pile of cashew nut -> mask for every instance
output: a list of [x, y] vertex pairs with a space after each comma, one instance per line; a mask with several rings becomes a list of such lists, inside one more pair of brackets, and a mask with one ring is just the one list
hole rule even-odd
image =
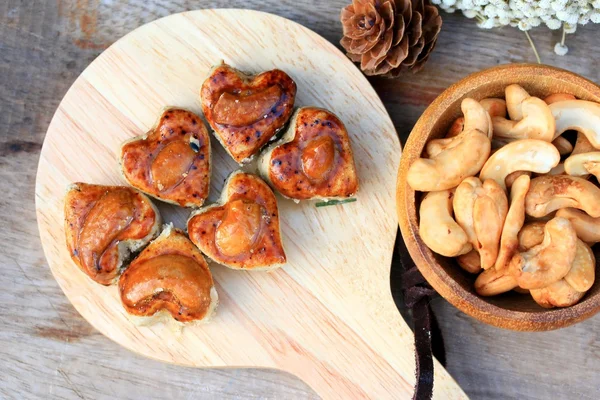
[[[514, 84], [505, 88], [505, 99], [489, 98], [479, 101], [466, 97], [461, 104], [463, 116], [454, 121], [445, 138], [429, 140], [422, 156], [411, 165], [407, 175], [407, 182], [414, 191], [427, 192], [422, 199], [419, 212], [419, 234], [425, 244], [434, 252], [447, 257], [455, 257], [458, 264], [469, 273], [476, 274], [475, 289], [480, 296], [491, 296], [514, 290], [520, 293], [529, 293], [539, 305], [546, 308], [571, 306], [577, 303], [594, 284], [596, 261], [591, 247], [600, 241], [600, 104], [577, 99], [569, 94], [553, 94], [543, 100], [532, 96], [521, 86]], [[567, 131], [577, 131], [577, 138], [574, 144], [562, 135]]]

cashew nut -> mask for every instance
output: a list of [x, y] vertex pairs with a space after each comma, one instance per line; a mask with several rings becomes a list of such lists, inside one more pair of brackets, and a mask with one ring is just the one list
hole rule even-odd
[[575, 96], [571, 94], [561, 93], [557, 93], [546, 97], [544, 100], [546, 103], [550, 105], [550, 104], [562, 101], [571, 100], [576, 100]]
[[449, 129], [445, 137], [447, 138], [451, 138], [457, 136], [461, 133], [463, 132], [464, 128], [465, 121], [464, 117], [458, 117], [453, 123]]
[[497, 151], [486, 162], [481, 170], [480, 177], [482, 180], [493, 179], [504, 189], [506, 188], [505, 181], [506, 177], [511, 173], [515, 171], [530, 171], [538, 173], [547, 173], [560, 162], [560, 155], [555, 147], [550, 143], [542, 140], [532, 139], [523, 139], [508, 144]]
[[577, 237], [574, 229], [567, 219], [557, 217], [545, 224], [544, 231], [544, 238], [542, 243], [524, 252], [517, 253], [511, 260], [507, 269], [515, 279], [520, 287], [526, 289], [539, 289], [547, 286], [563, 278], [569, 271], [575, 257], [577, 242]]
[[535, 97], [530, 97], [522, 102], [521, 107], [523, 118], [517, 121], [507, 120], [501, 117], [492, 117], [493, 131], [494, 138], [524, 139], [529, 138], [552, 141], [555, 131], [555, 121], [548, 105], [540, 99]]
[[532, 180], [529, 191], [526, 197], [525, 204], [527, 214], [537, 218], [542, 217], [554, 211], [562, 208], [571, 207], [580, 209], [586, 212], [591, 216], [595, 218], [600, 217], [600, 189], [590, 182], [583, 179], [567, 175], [556, 175], [554, 176], [541, 176]]
[[441, 152], [449, 149], [456, 145], [455, 137], [447, 138], [433, 139], [428, 142], [425, 147], [425, 151], [424, 156], [427, 158], [433, 158], [440, 154]]
[[512, 186], [510, 195], [511, 199], [510, 207], [507, 214], [502, 231], [500, 245], [500, 250], [495, 265], [495, 269], [499, 271], [503, 270], [518, 249], [519, 245], [518, 235], [524, 223], [525, 217], [525, 197], [529, 189], [530, 181], [530, 177], [525, 174], [516, 179]]
[[588, 162], [584, 165], [587, 170], [592, 174], [599, 180], [600, 180], [600, 162], [595, 161], [591, 161], [589, 162]]
[[561, 163], [551, 169], [547, 174], [548, 175], [561, 175], [565, 174], [565, 167], [564, 163]]
[[564, 164], [566, 173], [573, 176], [584, 176], [592, 173], [596, 178], [600, 179], [600, 151], [594, 151], [596, 152], [582, 153], [570, 156], [566, 159]]
[[557, 216], [568, 219], [573, 226], [579, 239], [583, 240], [584, 242], [592, 244], [600, 242], [600, 218], [594, 218], [582, 211], [572, 208], [562, 208], [555, 214]]
[[518, 235], [519, 247], [519, 251], [522, 252], [526, 251], [537, 245], [541, 244], [544, 238], [544, 232], [545, 222], [533, 222], [525, 225], [521, 230]]
[[510, 136], [509, 134], [515, 125], [515, 121], [510, 120], [503, 117], [492, 117], [493, 135], [493, 139], [498, 141], [500, 143], [504, 143], [506, 144], [521, 138], [515, 136], [517, 135]]
[[593, 102], [582, 100], [568, 100], [551, 104], [549, 107], [556, 121], [555, 128], [554, 138], [558, 137], [568, 130], [575, 130], [584, 134], [590, 142], [596, 149], [600, 149], [600, 104]]
[[505, 99], [495, 98], [487, 98], [480, 101], [480, 103], [492, 118], [495, 117], [501, 117], [505, 118], [507, 113], [507, 108]]
[[564, 155], [569, 154], [573, 151], [574, 147], [573, 146], [568, 140], [561, 136], [558, 136], [552, 143], [557, 149], [561, 155]]
[[572, 152], [571, 155], [575, 155], [577, 154], [584, 153], [593, 152], [597, 150], [591, 143], [587, 138], [585, 135], [580, 132], [577, 134], [577, 138], [576, 143]]
[[[518, 235], [518, 251], [523, 252], [528, 250], [533, 247], [543, 242], [544, 236], [544, 230], [545, 222], [533, 222], [529, 223], [522, 228]], [[530, 292], [528, 289], [524, 289], [517, 286], [512, 290], [521, 294], [529, 294]]]
[[420, 208], [420, 217], [419, 234], [426, 245], [433, 251], [444, 256], [453, 257], [467, 253], [473, 248], [469, 242], [467, 235], [452, 217], [452, 192], [448, 190], [429, 192], [423, 199]]
[[482, 296], [493, 296], [512, 290], [518, 286], [516, 279], [505, 271], [499, 271], [495, 268], [490, 268], [490, 269], [483, 271], [475, 280], [474, 286], [477, 293]]
[[465, 231], [470, 243], [474, 246], [475, 250], [478, 246], [477, 237], [475, 231], [473, 213], [475, 202], [478, 196], [478, 190], [481, 190], [482, 186], [482, 182], [476, 177], [469, 177], [462, 181], [455, 190], [453, 200], [453, 208], [456, 221], [462, 228]]
[[549, 308], [556, 306], [560, 307], [564, 307], [572, 305], [576, 303], [582, 298], [586, 291], [590, 289], [594, 282], [595, 278], [595, 265], [596, 261], [591, 248], [580, 240], [578, 240], [574, 260], [569, 271], [564, 278], [544, 288], [531, 290], [531, 294], [535, 301], [542, 307]]
[[505, 178], [505, 183], [507, 188], [511, 188], [514, 183], [520, 176], [526, 176], [530, 177], [531, 176], [531, 172], [527, 171], [515, 171], [511, 173]]
[[569, 285], [564, 279], [560, 279], [560, 280], [540, 289], [531, 290], [530, 292], [532, 297], [538, 305], [545, 308], [562, 307], [567, 307], [575, 304], [583, 297], [585, 293], [579, 292]]
[[478, 130], [486, 134], [491, 139], [493, 131], [491, 117], [481, 104], [477, 101], [471, 98], [466, 98], [461, 102], [461, 107], [464, 117], [464, 131]]
[[407, 176], [407, 181], [412, 190], [423, 191], [434, 191], [450, 189], [456, 187], [464, 178], [476, 175], [488, 158], [491, 148], [490, 139], [483, 133], [476, 130], [469, 130], [452, 139], [453, 143], [431, 159], [419, 158], [410, 167]]
[[506, 103], [508, 112], [510, 119], [514, 121], [518, 121], [523, 118], [522, 107], [523, 101], [531, 97], [527, 91], [518, 84], [513, 84], [506, 87], [505, 91]]
[[476, 274], [482, 270], [481, 265], [480, 257], [477, 251], [471, 249], [471, 251], [463, 255], [458, 256], [456, 259], [459, 266], [469, 273]]
[[[571, 156], [583, 153], [594, 152], [598, 150], [592, 146], [592, 145], [585, 135], [578, 131], [576, 143], [573, 150]], [[584, 175], [580, 177], [587, 180], [590, 175]]]
[[477, 249], [479, 251], [481, 259], [481, 268], [488, 269], [493, 266], [498, 256], [500, 241], [502, 230], [508, 209], [508, 201], [504, 190], [494, 180], [486, 180], [483, 184], [484, 194], [479, 195], [475, 202], [473, 212], [474, 226], [477, 237], [478, 244]]
[[477, 178], [472, 177], [466, 179], [457, 187], [453, 202], [457, 222], [463, 228], [475, 250], [479, 252], [481, 259], [481, 266], [484, 270], [492, 267], [498, 255], [500, 237], [508, 209], [508, 202], [504, 191], [494, 180], [488, 180], [483, 183]]
[[589, 245], [578, 239], [577, 244], [577, 248], [574, 260], [570, 270], [564, 278], [565, 281], [578, 292], [585, 292], [589, 290], [594, 283], [595, 277], [596, 260], [592, 250]]

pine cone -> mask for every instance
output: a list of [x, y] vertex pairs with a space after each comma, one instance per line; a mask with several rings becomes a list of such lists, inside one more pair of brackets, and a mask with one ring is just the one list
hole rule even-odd
[[341, 19], [344, 37], [339, 41], [347, 52], [347, 56], [354, 62], [360, 62], [360, 67], [366, 75], [384, 75], [396, 77], [406, 68], [416, 72], [422, 69], [436, 43], [442, 24], [442, 20], [437, 8], [429, 3], [429, 0], [352, 0], [352, 4], [341, 10]]

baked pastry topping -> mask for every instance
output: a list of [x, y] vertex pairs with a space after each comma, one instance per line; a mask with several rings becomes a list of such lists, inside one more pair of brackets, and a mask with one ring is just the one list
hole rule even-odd
[[183, 232], [168, 225], [157, 239], [152, 242], [130, 265], [121, 276], [119, 280], [119, 291], [122, 303], [126, 311], [133, 316], [142, 317], [138, 322], [148, 323], [164, 317], [170, 317], [180, 322], [186, 322], [205, 320], [212, 314], [217, 304], [217, 294], [211, 273], [201, 253], [189, 240]]
[[278, 210], [275, 195], [265, 182], [256, 176], [236, 170], [227, 180], [219, 203], [205, 207], [193, 212], [188, 221], [188, 230], [190, 238], [204, 254], [216, 262], [234, 269], [271, 269], [283, 265], [286, 261], [280, 233]]
[[292, 118], [289, 128], [280, 140], [273, 144], [259, 157], [259, 169], [262, 176], [278, 191], [286, 197], [299, 200], [322, 198], [345, 198], [354, 195], [358, 189], [358, 181], [350, 141], [344, 124], [332, 113], [326, 110], [314, 107], [305, 107], [297, 110]]
[[65, 200], [65, 229], [67, 246], [72, 259], [84, 273], [97, 282], [106, 285], [113, 283], [117, 278], [126, 259], [130, 252], [139, 250], [157, 235], [160, 224], [160, 213], [146, 196], [131, 188], [119, 186], [106, 186], [75, 183], [69, 187]]
[[122, 146], [121, 155], [121, 166], [124, 176], [131, 185], [150, 195], [166, 202], [189, 207], [198, 207], [202, 205], [209, 193], [211, 168], [210, 164], [211, 154], [209, 134], [202, 120], [192, 112], [183, 109], [169, 108], [162, 113], [156, 125], [147, 134], [128, 141]]
[[284, 71], [276, 70], [267, 71], [257, 75], [248, 75], [223, 63], [212, 69], [209, 76], [203, 83], [200, 94], [203, 112], [207, 120], [215, 132], [216, 137], [236, 162], [241, 163], [248, 161], [279, 131], [288, 120], [293, 110], [296, 92], [296, 84]]
[[227, 203], [224, 207], [225, 211], [223, 219], [215, 231], [215, 243], [218, 250], [223, 254], [227, 256], [236, 256], [242, 253], [250, 250], [255, 243], [261, 227], [261, 218], [262, 210], [260, 205], [251, 201], [239, 199]]
[[[283, 71], [276, 69], [250, 76], [222, 62], [212, 68], [200, 90], [201, 105], [204, 117], [227, 152], [239, 165], [248, 162], [270, 142], [280, 138], [278, 134], [293, 116], [289, 130], [260, 157], [258, 169], [271, 186], [257, 176], [240, 170], [232, 173], [226, 181], [219, 202], [203, 207], [209, 194], [212, 156], [208, 128], [201, 117], [188, 110], [175, 107], [165, 108], [155, 125], [144, 135], [127, 140], [122, 146], [119, 159], [122, 174], [131, 187], [92, 185], [78, 182], [70, 186], [65, 201], [65, 225], [67, 246], [71, 256], [80, 269], [98, 283], [109, 285], [118, 280], [120, 299], [131, 320], [145, 324], [162, 319], [179, 325], [206, 320], [213, 313], [218, 301], [213, 278], [203, 256], [232, 269], [251, 270], [270, 270], [283, 266], [287, 261], [282, 241], [277, 201], [272, 187], [293, 200], [324, 199], [316, 207], [356, 201], [358, 182], [351, 144], [344, 124], [330, 111], [314, 107], [305, 107], [293, 112], [297, 88], [292, 78]], [[169, 224], [158, 237], [161, 220], [159, 212], [147, 195], [178, 206], [195, 208], [187, 222], [188, 235]], [[142, 252], [129, 264], [128, 254]]]

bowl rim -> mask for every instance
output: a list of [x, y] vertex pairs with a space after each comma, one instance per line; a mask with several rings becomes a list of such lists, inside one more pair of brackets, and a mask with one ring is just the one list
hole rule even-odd
[[418, 234], [418, 228], [415, 201], [415, 191], [410, 188], [406, 182], [406, 177], [409, 167], [421, 154], [428, 135], [417, 136], [416, 132], [431, 130], [441, 114], [457, 101], [484, 84], [494, 80], [507, 79], [512, 76], [537, 75], [541, 73], [546, 77], [578, 86], [587, 91], [594, 97], [600, 98], [600, 86], [577, 74], [563, 69], [541, 64], [506, 64], [486, 69], [469, 75], [444, 90], [425, 110], [414, 126], [404, 146], [397, 177], [397, 210], [400, 230], [409, 252], [415, 264], [431, 286], [444, 298], [461, 311], [482, 322], [501, 328], [519, 331], [545, 331], [565, 327], [586, 319], [600, 311], [600, 293], [570, 307], [544, 310], [537, 312], [526, 312], [507, 309], [488, 302], [479, 296], [466, 290], [447, 274], [435, 258], [432, 251], [424, 245]]

